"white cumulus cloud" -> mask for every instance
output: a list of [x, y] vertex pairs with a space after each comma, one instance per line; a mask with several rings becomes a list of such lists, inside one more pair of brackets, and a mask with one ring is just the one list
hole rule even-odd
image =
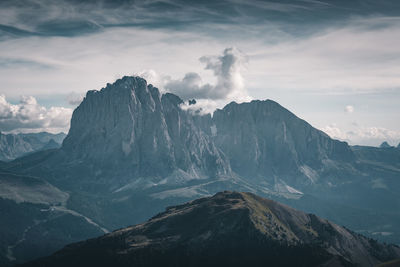
[[192, 109], [202, 109], [203, 112], [212, 112], [215, 108], [220, 107], [229, 102], [234, 101], [239, 102], [250, 101], [251, 99], [245, 87], [242, 72], [248, 60], [247, 56], [237, 48], [225, 48], [222, 55], [202, 56], [198, 60], [205, 65], [204, 70], [211, 70], [216, 80], [215, 84], [205, 83], [199, 73], [195, 72], [187, 72], [182, 79], [173, 79], [169, 76], [158, 75], [154, 70], [148, 70], [136, 73], [134, 73], [146, 79], [154, 85], [160, 87], [161, 91], [167, 91], [176, 94], [184, 100], [192, 99], [196, 99], [197, 103], [189, 107], [182, 107]]
[[348, 113], [353, 113], [354, 111], [354, 107], [350, 105], [347, 105], [345, 108], [345, 112]]
[[7, 101], [5, 95], [0, 95], [0, 130], [4, 132], [36, 132], [40, 131], [57, 132], [63, 131], [65, 132], [68, 130], [72, 113], [72, 109], [61, 107], [52, 107], [48, 108], [41, 106], [33, 96], [23, 96], [18, 104], [13, 104]]
[[321, 129], [323, 131], [333, 138], [348, 142], [352, 145], [368, 145], [377, 146], [385, 141], [392, 145], [397, 145], [400, 141], [400, 132], [381, 127], [367, 127], [356, 125], [358, 124], [353, 125], [353, 128], [347, 131], [344, 131], [339, 127], [335, 124], [331, 124]]
[[189, 72], [185, 74], [182, 80], [171, 80], [165, 83], [164, 88], [174, 93], [185, 99], [195, 98], [198, 99], [228, 100], [241, 102], [251, 100], [244, 85], [244, 80], [241, 72], [248, 60], [246, 55], [237, 48], [226, 48], [221, 55], [215, 56], [203, 56], [199, 59], [201, 63], [205, 63], [205, 69], [212, 71], [216, 81], [215, 85], [208, 83], [203, 83], [201, 76], [195, 72]]
[[138, 72], [134, 72], [133, 75], [135, 76], [139, 76], [143, 78], [149, 83], [156, 87], [162, 92], [163, 92], [164, 85], [166, 81], [166, 80], [170, 80], [170, 77], [168, 76], [161, 75], [154, 70], [153, 69], [149, 69], [147, 70], [143, 70]]
[[77, 93], [73, 92], [69, 94], [68, 94], [66, 98], [67, 101], [69, 105], [74, 106], [78, 106], [82, 101], [84, 97], [84, 94], [80, 93]]

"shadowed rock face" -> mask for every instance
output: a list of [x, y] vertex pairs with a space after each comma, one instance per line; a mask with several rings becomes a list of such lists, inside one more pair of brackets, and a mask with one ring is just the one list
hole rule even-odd
[[277, 266], [318, 266], [327, 262], [333, 266], [373, 266], [378, 263], [400, 257], [400, 248], [380, 244], [314, 215], [301, 212], [274, 201], [248, 193], [240, 193], [224, 191], [211, 197], [195, 200], [185, 204], [168, 208], [145, 223], [122, 229], [98, 238], [70, 245], [51, 256], [25, 265], [26, 266], [83, 266], [87, 265], [106, 266], [110, 264], [114, 266], [169, 266], [262, 266], [268, 265]]
[[157, 88], [147, 84], [144, 79], [137, 77], [125, 77], [113, 84], [109, 84], [100, 91], [89, 91], [81, 104], [73, 113], [70, 131], [62, 146], [62, 150], [69, 162], [83, 161], [95, 164], [98, 168], [110, 167], [117, 172], [121, 170], [128, 176], [137, 177], [155, 176], [165, 177], [178, 169], [188, 173], [193, 176], [216, 176], [230, 173], [230, 167], [228, 162], [207, 136], [195, 124], [191, 116], [178, 106], [183, 102], [180, 98], [172, 94], [165, 94], [161, 96]]
[[307, 177], [306, 170], [319, 171], [327, 166], [329, 161], [350, 162], [354, 160], [354, 156], [350, 148], [346, 143], [334, 140], [321, 131], [314, 128], [305, 121], [300, 119], [277, 103], [271, 100], [261, 101], [257, 100], [249, 103], [236, 104], [232, 103], [214, 112], [213, 119], [217, 133], [215, 139], [216, 144], [229, 157], [232, 168], [235, 172], [248, 177], [286, 177], [292, 185], [310, 182], [316, 182], [317, 177]]

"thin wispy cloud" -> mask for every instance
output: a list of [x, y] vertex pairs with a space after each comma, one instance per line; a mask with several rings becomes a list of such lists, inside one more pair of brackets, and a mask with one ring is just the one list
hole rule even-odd
[[373, 18], [366, 20], [356, 19], [344, 27], [334, 28], [323, 31], [306, 39], [294, 39], [270, 46], [266, 49], [261, 49], [254, 53], [251, 58], [253, 63], [251, 67], [261, 69], [269, 78], [268, 87], [277, 87], [290, 90], [302, 90], [315, 91], [320, 93], [351, 94], [400, 89], [400, 50], [396, 47], [400, 47], [400, 19], [386, 19], [384, 28], [381, 24], [383, 18]]
[[0, 58], [0, 68], [3, 68], [10, 69], [22, 67], [23, 68], [29, 67], [30, 68], [43, 69], [48, 70], [56, 68], [56, 66], [51, 64], [45, 63], [47, 62], [34, 61], [27, 59], [19, 59], [18, 57], [14, 58], [10, 58], [4, 57], [6, 58]]
[[[342, 2], [339, 7], [334, 0], [322, 1], [306, 1], [302, 0], [284, 1], [261, 1], [257, 0], [243, 1], [232, 0], [192, 2], [175, 0], [117, 1], [108, 0], [86, 1], [60, 0], [5, 0], [0, 2], [0, 35], [11, 37], [34, 36], [76, 36], [98, 32], [108, 27], [138, 27], [150, 29], [185, 29], [196, 30], [197, 26], [205, 23], [224, 24], [241, 24], [254, 25], [262, 23], [278, 22], [286, 24], [284, 29], [294, 33], [298, 29], [314, 29], [313, 24], [322, 25], [327, 22], [335, 24], [338, 20], [338, 13], [341, 22], [349, 17], [356, 15], [393, 13], [400, 5], [394, 1], [387, 1], [383, 4], [378, 5], [367, 1], [360, 6], [355, 5], [350, 2]], [[319, 16], [310, 16], [314, 12], [318, 12]]]

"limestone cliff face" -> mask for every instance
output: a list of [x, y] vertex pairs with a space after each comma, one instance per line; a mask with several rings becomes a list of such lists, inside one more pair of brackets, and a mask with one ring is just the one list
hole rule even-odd
[[157, 88], [147, 84], [144, 79], [137, 77], [125, 77], [99, 91], [89, 91], [81, 104], [73, 113], [70, 131], [62, 146], [62, 150], [67, 154], [69, 159], [89, 161], [101, 166], [127, 170], [134, 176], [167, 176], [177, 169], [182, 170], [193, 176], [214, 176], [229, 173], [230, 169], [229, 164], [222, 153], [215, 147], [208, 136], [195, 125], [191, 116], [179, 107], [183, 100], [172, 94], [161, 95]]
[[213, 119], [216, 133], [214, 139], [216, 144], [229, 158], [233, 170], [239, 174], [253, 177], [296, 176], [305, 176], [314, 181], [317, 175], [316, 171], [323, 169], [330, 161], [352, 161], [354, 157], [350, 148], [346, 143], [331, 139], [328, 135], [314, 128], [272, 100], [261, 101], [257, 100], [249, 103], [238, 104], [232, 103], [214, 112]]
[[352, 162], [354, 157], [352, 150], [346, 143], [331, 139], [324, 133], [314, 128], [275, 102], [269, 100], [238, 104], [233, 102], [222, 109], [215, 111], [213, 115], [200, 116], [181, 109], [182, 100], [178, 96], [168, 93], [161, 95], [158, 89], [148, 84], [144, 79], [137, 77], [124, 77], [98, 91], [89, 91], [81, 104], [73, 113], [70, 131], [62, 146], [66, 161], [73, 163], [80, 162], [94, 170], [113, 170], [113, 173], [123, 172], [125, 176], [138, 177], [167, 177], [177, 172], [182, 172], [187, 179], [238, 175], [257, 183], [261, 182], [271, 186], [291, 184], [297, 186], [318, 182], [319, 174], [337, 162]]

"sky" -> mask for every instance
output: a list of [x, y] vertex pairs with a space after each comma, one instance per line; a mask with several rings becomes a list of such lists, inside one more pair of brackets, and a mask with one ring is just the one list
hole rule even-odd
[[185, 100], [196, 98], [196, 105], [184, 108], [200, 108], [206, 114], [232, 101], [241, 102], [257, 99], [272, 99], [315, 127], [322, 130], [334, 138], [346, 141], [352, 145], [367, 145], [378, 146], [383, 140], [396, 147], [400, 140], [400, 0], [289, 0], [271, 1], [251, 0], [247, 1], [233, 0], [216, 1], [196, 0], [137, 1], [125, 0], [116, 1], [40, 0], [0, 0], [0, 132], [68, 131], [70, 118], [74, 109], [88, 90], [99, 89], [126, 75], [140, 75], [164, 92], [174, 92]]

